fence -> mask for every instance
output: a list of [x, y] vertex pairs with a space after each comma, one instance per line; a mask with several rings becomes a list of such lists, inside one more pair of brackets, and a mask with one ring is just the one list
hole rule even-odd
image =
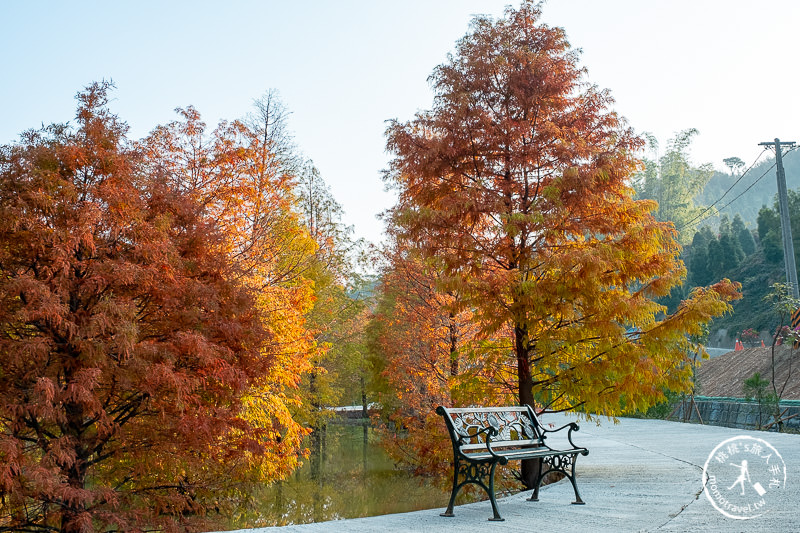
[[[720, 426], [747, 429], [753, 429], [766, 426], [772, 422], [772, 414], [768, 405], [764, 404], [760, 405], [754, 400], [746, 400], [739, 398], [694, 396], [694, 406], [689, 396], [683, 401], [670, 418], [674, 419], [698, 422], [698, 414], [703, 423]], [[784, 428], [793, 430], [800, 431], [800, 400], [786, 400], [780, 402], [780, 411], [784, 420]], [[776, 430], [776, 424], [769, 429]]]

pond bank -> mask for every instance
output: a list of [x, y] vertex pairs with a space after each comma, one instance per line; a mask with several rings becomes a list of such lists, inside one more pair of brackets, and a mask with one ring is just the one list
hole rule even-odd
[[[800, 517], [795, 504], [800, 500], [800, 435], [771, 433], [656, 420], [622, 419], [617, 425], [605, 420], [598, 426], [593, 423], [581, 422], [581, 429], [574, 437], [577, 444], [589, 448], [590, 455], [579, 458], [577, 465], [578, 484], [586, 506], [569, 505], [573, 496], [570, 484], [561, 482], [542, 488], [539, 502], [527, 502], [528, 492], [500, 499], [500, 511], [506, 522], [487, 522], [492, 510], [486, 501], [458, 506], [453, 519], [438, 516], [448, 502], [446, 496], [439, 501], [429, 501], [430, 510], [373, 517], [270, 528], [239, 530], [239, 533], [278, 533], [379, 532], [454, 531], [477, 528], [500, 532], [528, 532], [538, 524], [548, 531], [563, 532], [584, 530], [609, 532], [644, 531], [694, 532], [753, 531], [800, 531]], [[739, 436], [766, 441], [779, 452], [786, 466], [787, 482], [779, 489], [767, 489], [765, 513], [748, 520], [735, 520], [718, 512], [703, 492], [703, 467], [712, 451], [723, 441]], [[544, 421], [559, 425], [570, 418], [560, 415], [548, 415]], [[384, 495], [388, 498], [400, 495]]]
[[329, 423], [323, 434], [319, 447], [289, 479], [269, 485], [257, 485], [249, 491], [249, 503], [241, 511], [230, 527], [268, 526], [342, 520], [350, 518], [407, 512], [428, 508], [431, 502], [446, 498], [449, 493], [433, 484], [433, 480], [414, 477], [411, 472], [398, 470], [379, 444], [376, 431], [359, 420], [350, 420], [351, 423]]

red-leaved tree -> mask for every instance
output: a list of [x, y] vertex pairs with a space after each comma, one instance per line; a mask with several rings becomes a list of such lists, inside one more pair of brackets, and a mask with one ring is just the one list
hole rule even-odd
[[[273, 336], [253, 285], [232, 274], [231, 253], [225, 253], [230, 227], [220, 227], [220, 216], [197, 202], [193, 191], [178, 186], [165, 165], [146, 164], [138, 148], [126, 139], [126, 126], [106, 109], [108, 84], [95, 84], [79, 95], [76, 129], [61, 124], [25, 133], [18, 143], [0, 148], [0, 444], [0, 531], [189, 530], [203, 527], [204, 516], [225, 506], [226, 484], [252, 470], [252, 461], [280, 445], [282, 425], [253, 424], [243, 415], [243, 399], [263, 377], [274, 371], [276, 356], [270, 349]], [[286, 457], [294, 450], [279, 450]]]
[[440, 417], [434, 412], [437, 405], [462, 405], [472, 403], [477, 395], [484, 402], [493, 393], [485, 387], [475, 390], [474, 384], [489, 384], [483, 365], [469, 365], [463, 352], [474, 340], [476, 329], [469, 311], [456, 311], [459, 294], [438, 292], [436, 275], [413, 250], [403, 246], [402, 242], [394, 241], [385, 254], [386, 263], [378, 290], [380, 296], [368, 330], [373, 356], [374, 383], [388, 425], [382, 433], [384, 447], [396, 462], [411, 466], [419, 473], [444, 472], [449, 464], [448, 449], [449, 440]]

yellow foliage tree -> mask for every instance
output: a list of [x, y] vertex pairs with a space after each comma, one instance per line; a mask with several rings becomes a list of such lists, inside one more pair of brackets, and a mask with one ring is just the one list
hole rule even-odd
[[257, 106], [257, 113], [248, 121], [223, 122], [209, 135], [199, 113], [193, 108], [179, 109], [180, 120], [156, 128], [143, 143], [152, 164], [194, 197], [195, 201], [222, 229], [224, 236], [217, 245], [230, 259], [228, 275], [249, 287], [271, 337], [262, 352], [272, 361], [269, 368], [247, 397], [245, 418], [265, 431], [270, 438], [270, 454], [259, 456], [253, 466], [264, 480], [283, 479], [293, 471], [304, 451], [303, 440], [309, 431], [294, 418], [293, 413], [302, 402], [298, 389], [302, 375], [312, 370], [311, 358], [318, 349], [306, 324], [306, 315], [314, 305], [314, 288], [307, 272], [317, 246], [301, 222], [294, 190], [297, 180], [295, 169], [285, 161], [282, 142], [272, 129], [274, 108]]
[[630, 409], [643, 409], [663, 399], [665, 389], [687, 390], [691, 371], [688, 356], [695, 349], [687, 339], [709, 320], [729, 309], [728, 301], [739, 296], [735, 285], [727, 281], [696, 291], [670, 316], [656, 300], [681, 283], [685, 274], [673, 225], [653, 219], [654, 201], [635, 201], [629, 179], [640, 166], [633, 154], [643, 143], [611, 109], [611, 95], [585, 82], [576, 51], [571, 50], [562, 30], [541, 24], [539, 4], [526, 0], [518, 10], [509, 8], [502, 20], [477, 17], [453, 56], [430, 77], [435, 91], [434, 107], [406, 123], [392, 122], [387, 130], [388, 148], [394, 155], [387, 178], [400, 195], [392, 216], [397, 232], [427, 259], [442, 267], [437, 289], [459, 291], [458, 309], [472, 312], [488, 349], [474, 351], [477, 363], [494, 366], [493, 379], [510, 384], [518, 402], [559, 410], [576, 409], [611, 416]]

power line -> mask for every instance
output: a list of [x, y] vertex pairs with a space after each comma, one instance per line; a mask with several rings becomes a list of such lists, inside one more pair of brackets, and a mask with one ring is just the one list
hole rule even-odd
[[[732, 200], [726, 204], [719, 208], [721, 212], [724, 209], [740, 198], [748, 191], [751, 189], [769, 173], [769, 171], [773, 169], [777, 163], [773, 163], [771, 166], [752, 183], [744, 190], [740, 193]], [[702, 219], [697, 221], [694, 226], [710, 218], [715, 215], [709, 215]], [[683, 227], [689, 227], [688, 223], [687, 225]]]
[[[778, 161], [776, 161], [752, 183], [738, 195], [727, 203], [719, 208], [720, 211], [726, 208], [737, 200], [753, 187], [769, 173], [770, 171], [776, 167]], [[715, 215], [710, 214], [695, 222], [696, 219], [709, 209], [706, 209], [697, 217], [691, 221], [683, 225], [679, 228], [677, 228], [678, 231], [695, 226], [710, 218]], [[730, 187], [718, 200], [713, 203], [711, 207], [721, 200], [730, 190]], [[796, 145], [784, 153], [788, 153], [798, 148]]]
[[[724, 209], [740, 198], [742, 196], [754, 186], [770, 172], [775, 167], [777, 163], [773, 163], [769, 168], [750, 185], [743, 191], [738, 195], [720, 208], [720, 210]], [[679, 230], [689, 227], [695, 226], [700, 223], [715, 215], [710, 214], [694, 223], [693, 221], [682, 226]]]
[[[694, 218], [677, 229], [679, 232], [686, 228], [691, 227], [709, 218], [714, 215], [703, 216], [708, 212], [712, 210], [716, 204], [720, 202], [744, 177], [756, 164], [764, 153], [768, 150], [766, 146], [759, 154], [753, 162], [720, 197], [702, 211]], [[764, 177], [765, 173], [752, 184], [741, 194], [720, 209], [723, 209], [729, 205], [743, 194]]]

